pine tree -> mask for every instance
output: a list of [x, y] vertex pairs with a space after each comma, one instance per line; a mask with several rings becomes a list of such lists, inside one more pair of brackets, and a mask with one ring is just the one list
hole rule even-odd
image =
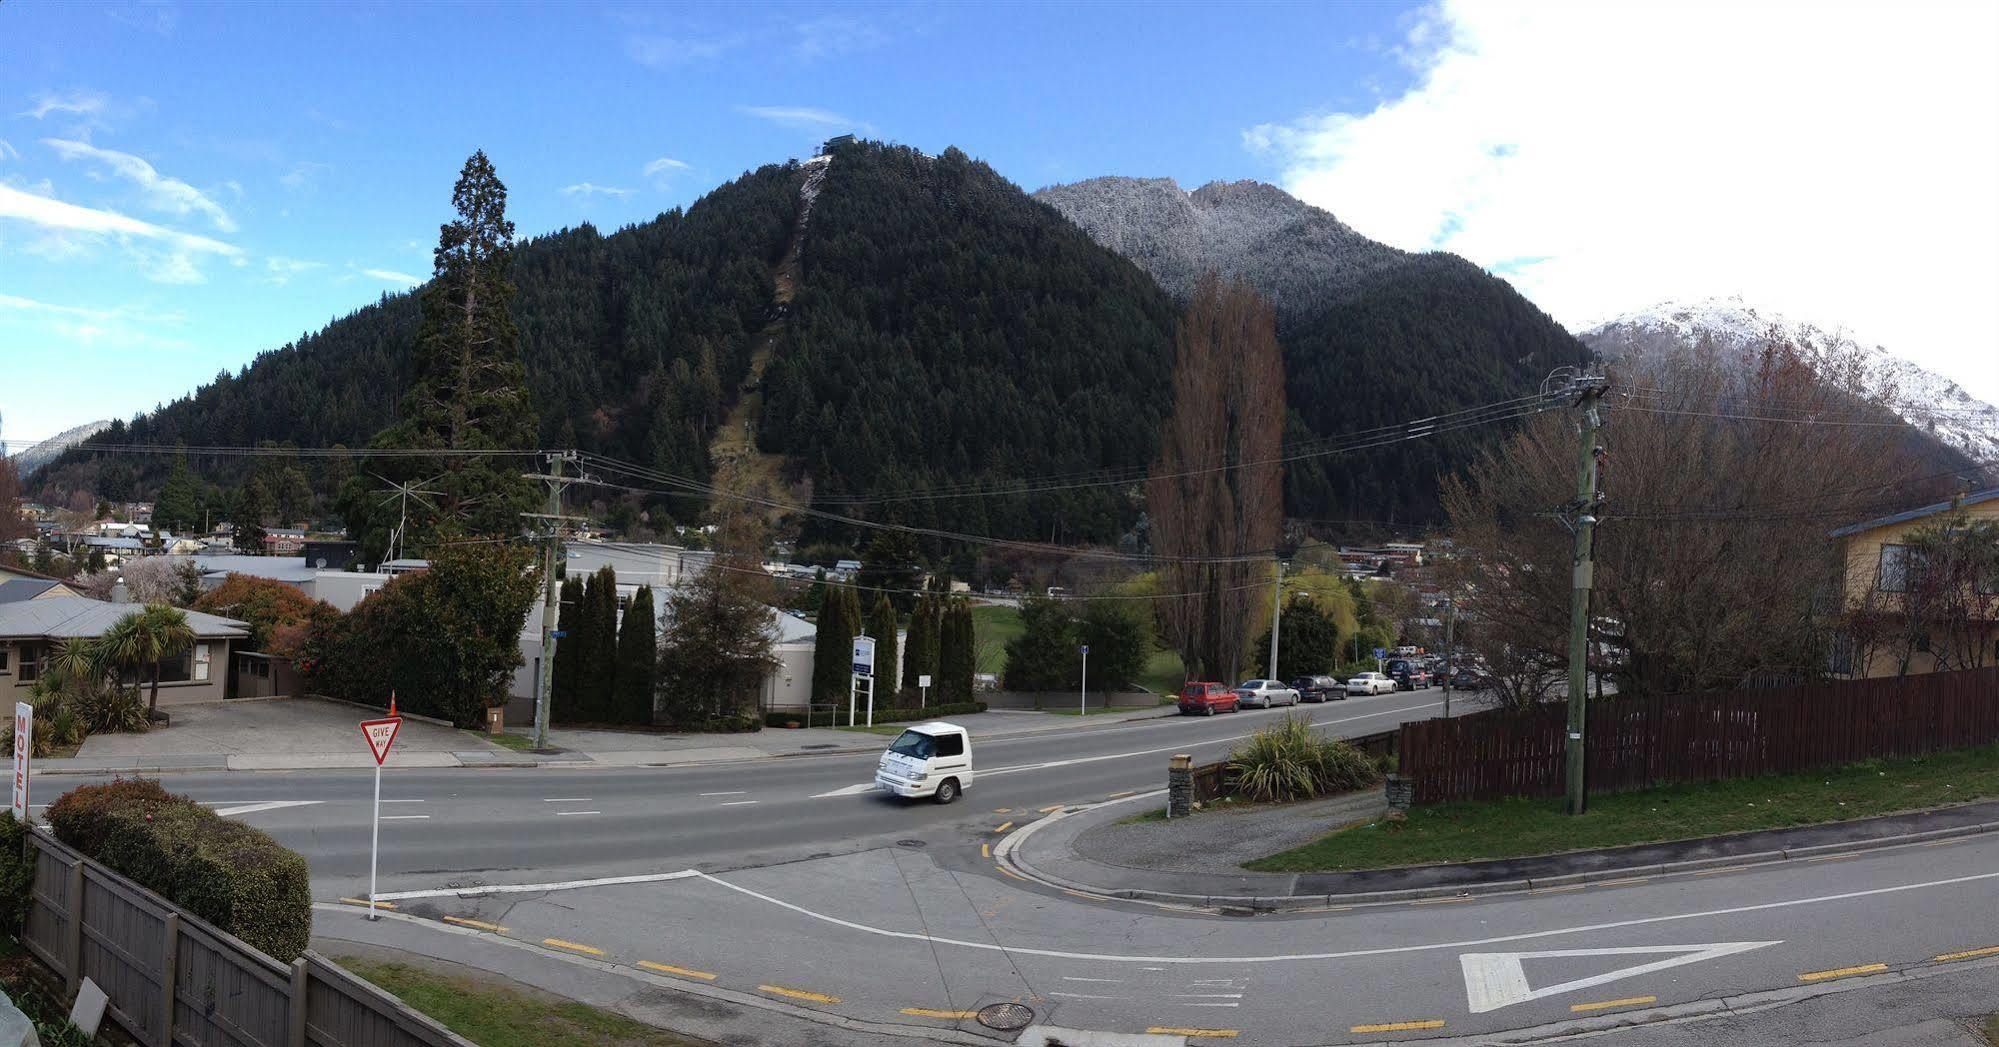
[[859, 628], [858, 603], [850, 586], [841, 585], [829, 588], [816, 625], [816, 632], [813, 696], [813, 703], [836, 707], [844, 718], [849, 698], [851, 667], [852, 641]]
[[657, 661], [657, 640], [652, 591], [647, 585], [637, 590], [625, 612], [619, 631], [616, 675], [614, 683], [614, 721], [634, 725], [651, 725], [654, 717], [654, 695]]
[[[897, 633], [898, 621], [896, 610], [885, 593], [877, 593], [874, 605], [868, 620], [868, 633], [876, 639], [874, 684], [877, 688], [876, 701], [878, 706], [895, 705], [894, 685], [899, 669]], [[885, 694], [880, 689], [885, 682], [889, 687]]]
[[198, 483], [190, 471], [184, 456], [177, 456], [167, 480], [155, 500], [153, 523], [154, 528], [180, 534], [197, 529], [201, 522]]
[[580, 671], [581, 662], [580, 655], [587, 645], [589, 616], [586, 609], [584, 580], [573, 575], [565, 578], [561, 585], [558, 628], [565, 634], [556, 641], [551, 686], [551, 719], [557, 722], [577, 722], [581, 720]]
[[586, 585], [586, 600], [590, 615], [589, 644], [581, 653], [584, 659], [582, 670], [584, 701], [588, 719], [597, 723], [616, 722], [614, 697], [616, 682], [618, 639], [617, 588], [614, 568], [606, 565], [593, 574]]

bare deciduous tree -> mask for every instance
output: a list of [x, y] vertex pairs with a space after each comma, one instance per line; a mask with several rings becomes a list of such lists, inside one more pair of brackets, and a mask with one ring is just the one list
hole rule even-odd
[[1268, 591], [1254, 584], [1268, 572], [1267, 564], [1228, 556], [1272, 550], [1279, 537], [1283, 519], [1280, 455], [1285, 408], [1282, 360], [1271, 307], [1239, 280], [1224, 284], [1211, 273], [1200, 285], [1178, 330], [1173, 412], [1162, 435], [1161, 451], [1147, 488], [1153, 550], [1163, 559], [1163, 590], [1188, 595], [1166, 600], [1161, 616], [1191, 678], [1232, 677], [1246, 662], [1252, 602], [1267, 599]]

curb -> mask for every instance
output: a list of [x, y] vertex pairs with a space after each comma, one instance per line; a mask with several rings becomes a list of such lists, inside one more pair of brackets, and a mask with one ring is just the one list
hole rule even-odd
[[1133, 888], [1110, 888], [1069, 879], [1039, 870], [1019, 853], [1021, 842], [1040, 829], [1071, 816], [1113, 805], [1160, 797], [1165, 789], [1065, 810], [1027, 825], [1006, 837], [994, 851], [995, 860], [1026, 879], [1062, 890], [1106, 900], [1140, 901], [1177, 907], [1270, 913], [1341, 906], [1389, 904], [1446, 897], [1466, 897], [1503, 894], [1725, 868], [1758, 866], [1838, 854], [1863, 852], [1988, 833], [1999, 833], [1999, 822], [1989, 822], [1852, 841], [1663, 863], [1655, 863], [1547, 877], [1484, 881], [1462, 884], [1340, 894], [1280, 895], [1198, 895]]
[[[991, 736], [990, 741], [1002, 741], [1014, 738], [1084, 729], [1112, 727], [1167, 718], [1178, 715], [1176, 710], [1169, 712], [1161, 712], [1154, 715], [1130, 717], [1104, 724], [1054, 725], [1004, 733]], [[774, 753], [768, 754], [771, 758], [788, 759], [822, 756], [848, 755], [880, 752], [885, 746], [871, 746]], [[921, 721], [907, 721], [913, 723]]]

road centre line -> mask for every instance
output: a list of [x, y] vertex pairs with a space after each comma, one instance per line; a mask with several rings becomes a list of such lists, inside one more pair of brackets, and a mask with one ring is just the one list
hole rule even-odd
[[[1832, 903], [1999, 879], [1999, 871], [1908, 884], [1715, 909], [1586, 924], [1483, 938], [1332, 952], [1244, 956], [1193, 957], [1177, 955], [1129, 955], [1074, 952], [955, 939], [918, 932], [887, 930], [820, 913], [696, 870], [681, 873], [835, 926], [895, 939], [918, 941], [983, 951], [1085, 961], [1125, 963], [1134, 962], [1186, 965], [1238, 964], [1319, 961], [1464, 949], [1507, 942], [1537, 940], [1563, 936]], [[1016, 879], [1025, 879], [1000, 865], [1000, 871]]]
[[1657, 1003], [1657, 997], [1653, 995], [1642, 996], [1570, 1005], [1571, 1013], [1583, 1013], [1629, 1006], [1647, 1005]]
[[422, 803], [426, 801], [422, 799], [398, 799], [384, 798], [379, 802], [386, 803]]
[[599, 815], [603, 812], [596, 810], [565, 810], [554, 812], [558, 816], [589, 815]]
[[571, 803], [592, 802], [592, 798], [543, 798], [541, 802], [560, 803]]
[[636, 875], [545, 883], [481, 885], [457, 888], [435, 889], [382, 893], [376, 896], [378, 900], [403, 900], [440, 897], [467, 897], [494, 894], [521, 893], [534, 893], [659, 882], [693, 878], [700, 875], [696, 870], [684, 870], [679, 872]]
[[746, 794], [746, 790], [706, 792], [697, 794], [702, 797], [712, 797], [742, 795]]
[[1999, 954], [1999, 947], [1987, 947], [1939, 955], [1932, 958], [1932, 962], [1948, 962], [1985, 956]]
[[431, 817], [428, 815], [418, 814], [420, 815], [381, 815], [379, 820], [424, 820]]
[[750, 805], [758, 804], [760, 801], [751, 800], [746, 801], [726, 801], [717, 806], [727, 806]]
[[1798, 976], [1798, 980], [1808, 982], [1827, 980], [1861, 974], [1876, 973], [1887, 969], [1886, 963], [1873, 963], [1842, 968], [1804, 973]]

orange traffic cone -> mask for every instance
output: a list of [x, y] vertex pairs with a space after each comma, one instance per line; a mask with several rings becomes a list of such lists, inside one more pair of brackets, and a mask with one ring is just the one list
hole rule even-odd
[[387, 714], [388, 718], [398, 718], [399, 716], [397, 709], [395, 692], [392, 690], [391, 699]]

